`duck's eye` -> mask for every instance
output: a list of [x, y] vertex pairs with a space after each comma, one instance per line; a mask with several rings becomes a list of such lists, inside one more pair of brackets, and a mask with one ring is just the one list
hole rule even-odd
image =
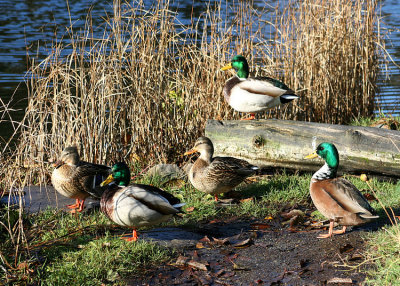
[[324, 150], [324, 147], [320, 146], [318, 146], [317, 150], [320, 151]]

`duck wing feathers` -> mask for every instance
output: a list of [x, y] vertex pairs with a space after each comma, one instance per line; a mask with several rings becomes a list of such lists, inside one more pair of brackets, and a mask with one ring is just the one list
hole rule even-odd
[[101, 182], [110, 174], [111, 168], [107, 166], [103, 165], [94, 164], [82, 161], [77, 165], [74, 171], [73, 177], [74, 177], [77, 184], [81, 184], [85, 191], [95, 198], [100, 198], [105, 189], [104, 187], [100, 187]]
[[125, 188], [125, 194], [129, 197], [131, 197], [150, 208], [164, 215], [175, 214], [179, 212], [179, 207], [175, 208], [176, 207], [172, 206], [180, 203], [180, 201], [172, 195], [156, 187], [147, 185], [137, 184], [132, 184]]
[[111, 169], [110, 167], [103, 165], [95, 164], [83, 161], [80, 161], [75, 170], [74, 175], [77, 177], [94, 176], [92, 175], [100, 174], [104, 176], [108, 175]]
[[352, 183], [347, 180], [343, 178], [337, 178], [330, 180], [329, 184], [324, 184], [323, 187], [324, 191], [328, 193], [342, 208], [352, 213], [359, 214], [364, 214], [368, 216], [375, 214], [375, 210], [370, 206], [368, 202], [356, 187]]
[[244, 160], [239, 159], [231, 157], [214, 157], [211, 162], [208, 168], [217, 175], [226, 175], [230, 173], [245, 177], [249, 176], [255, 173], [258, 168]]
[[237, 83], [237, 86], [241, 89], [254, 94], [267, 95], [273, 97], [278, 97], [284, 94], [295, 94], [293, 90], [289, 89], [286, 85], [278, 80], [268, 77], [257, 77], [253, 78], [248, 78]]

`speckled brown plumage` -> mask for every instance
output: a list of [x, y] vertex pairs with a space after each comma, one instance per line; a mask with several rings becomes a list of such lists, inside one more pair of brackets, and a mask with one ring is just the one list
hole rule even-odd
[[200, 156], [195, 162], [189, 172], [189, 179], [194, 187], [199, 190], [206, 193], [215, 195], [217, 201], [217, 195], [221, 193], [228, 192], [239, 184], [246, 178], [254, 174], [259, 169], [257, 167], [247, 162], [247, 161], [231, 157], [212, 157], [214, 152], [213, 145], [210, 139], [206, 137], [200, 137], [196, 142], [194, 147], [185, 154], [190, 154], [196, 152], [200, 152]]
[[64, 196], [78, 200], [85, 200], [88, 196], [101, 197], [101, 189], [95, 188], [94, 183], [95, 176], [99, 175], [102, 177], [106, 177], [111, 169], [107, 166], [89, 163], [84, 161], [80, 161], [78, 152], [76, 147], [66, 147], [61, 154], [60, 159], [56, 164], [56, 166], [52, 173], [51, 181], [54, 187], [58, 192]]

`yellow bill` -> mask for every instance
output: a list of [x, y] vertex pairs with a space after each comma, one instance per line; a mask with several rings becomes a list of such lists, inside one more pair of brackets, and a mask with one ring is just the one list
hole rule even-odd
[[113, 175], [111, 174], [99, 185], [102, 187], [109, 184], [114, 181]]
[[225, 71], [231, 69], [232, 69], [232, 64], [230, 63], [221, 68], [221, 71]]
[[314, 153], [310, 154], [303, 158], [306, 159], [313, 159], [318, 157], [318, 155], [315, 151]]

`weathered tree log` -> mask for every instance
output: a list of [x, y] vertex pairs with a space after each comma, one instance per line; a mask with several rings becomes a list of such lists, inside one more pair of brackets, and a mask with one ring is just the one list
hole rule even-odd
[[305, 156], [313, 152], [315, 147], [321, 142], [330, 142], [336, 145], [340, 156], [340, 163], [339, 172], [363, 173], [376, 174], [400, 177], [400, 131], [387, 130], [379, 128], [337, 125], [272, 119], [271, 120], [237, 121], [226, 121], [208, 120], [204, 133], [213, 141], [216, 156], [230, 156], [244, 159], [261, 167], [281, 167], [300, 170], [314, 171], [322, 166], [322, 160], [305, 160]]

